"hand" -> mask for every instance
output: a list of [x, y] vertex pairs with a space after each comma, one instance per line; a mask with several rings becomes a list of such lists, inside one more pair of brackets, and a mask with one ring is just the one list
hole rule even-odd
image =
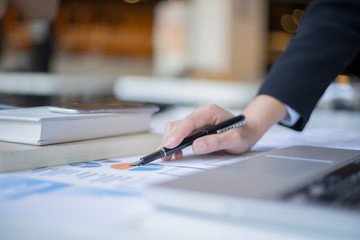
[[[232, 129], [223, 133], [210, 135], [199, 138], [194, 141], [192, 146], [194, 154], [204, 154], [223, 150], [229, 153], [238, 154], [249, 150], [261, 137], [270, 127], [284, 117], [287, 113], [284, 105], [279, 101], [272, 97], [264, 95], [258, 95], [242, 113], [246, 116], [247, 120], [246, 124], [240, 127]], [[214, 104], [210, 104], [199, 107], [192, 113], [183, 119], [177, 121], [171, 122], [166, 125], [165, 131], [161, 145], [161, 147], [173, 148], [180, 144], [183, 139], [188, 136], [214, 125], [234, 117], [232, 113]], [[174, 154], [176, 159], [180, 159], [183, 153], [180, 151]], [[162, 159], [168, 162], [173, 156], [168, 156]]]

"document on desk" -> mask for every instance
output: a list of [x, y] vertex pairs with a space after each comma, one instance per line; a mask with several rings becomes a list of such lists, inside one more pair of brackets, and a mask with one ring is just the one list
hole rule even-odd
[[159, 160], [145, 166], [132, 167], [128, 165], [141, 157], [136, 156], [108, 159], [99, 161], [65, 165], [8, 173], [0, 173], [0, 215], [6, 217], [43, 221], [61, 224], [70, 224], [74, 226], [99, 229], [118, 230], [122, 227], [126, 228], [137, 222], [141, 217], [145, 216], [153, 211], [153, 207], [142, 195], [142, 190], [154, 184], [170, 180], [233, 162], [244, 160], [247, 156], [216, 155], [194, 156], [188, 148], [184, 160], [165, 162]]

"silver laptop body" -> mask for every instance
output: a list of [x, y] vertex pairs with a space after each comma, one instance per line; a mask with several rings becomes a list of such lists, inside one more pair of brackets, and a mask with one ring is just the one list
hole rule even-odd
[[[307, 228], [315, 228], [321, 230], [331, 230], [349, 233], [352, 236], [360, 236], [360, 151], [309, 146], [293, 146], [260, 154], [243, 161], [181, 178], [176, 180], [160, 184], [147, 190], [148, 197], [161, 207], [168, 209], [178, 209], [234, 220], [240, 220], [263, 221]], [[355, 196], [348, 194], [355, 191]], [[347, 194], [350, 199], [345, 198]]]

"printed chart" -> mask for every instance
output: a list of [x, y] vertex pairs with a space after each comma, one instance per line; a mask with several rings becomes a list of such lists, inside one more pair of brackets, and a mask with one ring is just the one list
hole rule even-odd
[[135, 223], [140, 217], [153, 211], [153, 205], [143, 196], [142, 191], [156, 184], [175, 179], [183, 176], [200, 172], [223, 164], [246, 159], [242, 157], [209, 155], [200, 157], [185, 153], [184, 160], [166, 162], [158, 161], [142, 166], [130, 166], [131, 163], [139, 159], [139, 156], [109, 159], [93, 162], [87, 162], [50, 167], [39, 168], [31, 170], [0, 174], [0, 215], [4, 220], [8, 216], [31, 222], [36, 219], [53, 224], [69, 224], [83, 228], [97, 228], [101, 225], [105, 229], [109, 228], [119, 230], [119, 226], [125, 227]]

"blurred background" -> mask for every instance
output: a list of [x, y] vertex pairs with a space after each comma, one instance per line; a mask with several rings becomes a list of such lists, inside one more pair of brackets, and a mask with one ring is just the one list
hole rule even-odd
[[[101, 0], [0, 0], [0, 102], [3, 109], [9, 105], [31, 106], [38, 105], [57, 105], [76, 102], [83, 103], [123, 101], [138, 101], [170, 105], [174, 104], [197, 105], [213, 102], [228, 108], [242, 108], [252, 99], [270, 67], [286, 47], [290, 39], [296, 32], [305, 7], [311, 1], [305, 0]], [[319, 105], [319, 107], [352, 110], [359, 110], [359, 87], [354, 82], [355, 77], [342, 75], [337, 78]]]

